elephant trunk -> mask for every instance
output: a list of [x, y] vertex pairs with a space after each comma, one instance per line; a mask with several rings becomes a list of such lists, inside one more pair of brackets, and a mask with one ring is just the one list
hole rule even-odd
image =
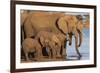
[[79, 36], [79, 44], [76, 45], [79, 47], [81, 46], [83, 37], [82, 36], [82, 31], [78, 30]]
[[68, 36], [69, 45], [71, 46], [72, 44], [72, 38], [73, 34], [72, 33], [68, 33], [69, 38]]

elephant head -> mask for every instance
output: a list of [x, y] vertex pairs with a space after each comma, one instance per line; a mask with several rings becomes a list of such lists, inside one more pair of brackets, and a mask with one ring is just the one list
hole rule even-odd
[[60, 53], [61, 47], [61, 42], [58, 37], [56, 33], [52, 32], [45, 31], [41, 31], [39, 32], [38, 32], [37, 36], [35, 38], [40, 40], [40, 44], [41, 42], [42, 47], [45, 47], [49, 50], [47, 51], [50, 58], [52, 55], [53, 58], [60, 57], [61, 57]]
[[78, 33], [77, 30], [76, 25], [77, 21], [78, 21], [76, 17], [72, 15], [67, 15], [58, 19], [57, 24], [58, 27], [63, 33], [68, 35], [68, 38], [67, 38], [69, 41], [69, 45], [71, 45], [72, 41], [72, 35]]

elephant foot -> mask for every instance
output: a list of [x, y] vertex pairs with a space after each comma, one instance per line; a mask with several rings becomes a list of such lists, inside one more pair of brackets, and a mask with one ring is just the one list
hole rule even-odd
[[67, 59], [67, 56], [65, 55], [63, 55], [62, 58]]
[[53, 57], [50, 59], [54, 59], [54, 60], [58, 58], [55, 57], [57, 56]]
[[40, 57], [33, 58], [37, 61], [40, 61], [44, 59], [46, 57], [42, 56], [38, 56]]
[[46, 57], [49, 59], [52, 59], [52, 57], [50, 56]]
[[26, 60], [27, 62], [31, 62], [33, 60], [27, 59]]
[[82, 55], [79, 54], [78, 59], [79, 61], [82, 57]]
[[56, 58], [61, 58], [62, 56], [61, 55], [57, 55]]
[[34, 61], [41, 61], [42, 58], [34, 58]]
[[66, 58], [66, 55], [61, 55], [60, 59], [61, 58], [64, 60], [66, 60], [67, 56]]
[[62, 56], [65, 57], [68, 55], [65, 53], [63, 53]]
[[26, 57], [26, 61], [29, 62], [31, 61], [29, 57]]
[[56, 58], [52, 58], [52, 61], [58, 61], [58, 59]]

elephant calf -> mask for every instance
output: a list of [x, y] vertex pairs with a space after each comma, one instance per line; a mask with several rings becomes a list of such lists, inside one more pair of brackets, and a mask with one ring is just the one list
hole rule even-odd
[[28, 62], [29, 58], [28, 56], [29, 52], [36, 52], [36, 56], [34, 56], [38, 58], [36, 59], [40, 59], [42, 55], [42, 49], [40, 43], [39, 44], [38, 40], [31, 38], [26, 38], [22, 43], [22, 47], [25, 54], [26, 59]]
[[[61, 48], [61, 43], [59, 39], [58, 38], [55, 33], [46, 31], [42, 31], [38, 32], [38, 33], [35, 38], [38, 40], [40, 40], [40, 42], [42, 46], [43, 47], [47, 48], [49, 52], [48, 51], [49, 57], [51, 57], [51, 54], [53, 58], [60, 57], [61, 57], [60, 52], [59, 52]], [[51, 51], [52, 51], [52, 52], [51, 53]]]

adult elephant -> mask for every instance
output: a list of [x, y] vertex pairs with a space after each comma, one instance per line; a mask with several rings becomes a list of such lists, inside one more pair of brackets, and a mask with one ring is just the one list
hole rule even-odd
[[[79, 52], [78, 47], [79, 45], [80, 43], [81, 45], [82, 39], [82, 30], [79, 30], [78, 27], [80, 26], [77, 26], [78, 22], [79, 22], [76, 16], [74, 15], [68, 15], [68, 14], [66, 15], [65, 13], [51, 12], [41, 12], [33, 11], [35, 12], [30, 12], [28, 15], [28, 17], [26, 21], [25, 21], [23, 26], [26, 38], [27, 37], [35, 37], [35, 34], [36, 36], [38, 32], [42, 30], [51, 31], [57, 33], [63, 33], [66, 37], [66, 34], [68, 34], [70, 38], [69, 37], [70, 43], [69, 43], [71, 46], [71, 40], [73, 34], [75, 37], [76, 50], [79, 56], [80, 59], [81, 56]], [[79, 43], [78, 45], [78, 38], [80, 39], [79, 42]], [[63, 46], [66, 47], [66, 45]]]
[[[73, 15], [66, 15], [68, 16], [64, 16], [60, 18], [59, 17], [57, 24], [59, 29], [61, 30], [66, 34], [67, 33], [69, 37], [70, 42], [69, 45], [71, 45], [72, 41], [72, 37], [74, 34], [75, 40], [75, 45], [76, 51], [78, 55], [79, 60], [81, 57], [81, 55], [78, 48], [81, 44], [82, 42], [82, 29], [78, 27], [81, 27], [82, 26], [81, 22], [77, 19], [77, 17]], [[79, 40], [79, 41], [78, 42], [78, 40]], [[79, 43], [79, 44], [78, 45], [78, 43]]]
[[[89, 20], [88, 18], [85, 22], [81, 21], [83, 20], [76, 17], [78, 16], [72, 15], [67, 15], [69, 16], [64, 16], [58, 19], [58, 20], [57, 24], [59, 29], [63, 31], [65, 34], [67, 31], [69, 38], [70, 42], [69, 45], [73, 44], [72, 43], [72, 37], [74, 34], [75, 40], [75, 45], [76, 51], [78, 55], [78, 59], [82, 58], [81, 57], [81, 55], [78, 48], [81, 46], [83, 37], [83, 33], [82, 32], [83, 28], [89, 28], [89, 23], [90, 25]], [[81, 16], [81, 18], [82, 18], [82, 17]], [[66, 27], [67, 27], [67, 28], [66, 29]], [[70, 29], [67, 29], [68, 28]]]

